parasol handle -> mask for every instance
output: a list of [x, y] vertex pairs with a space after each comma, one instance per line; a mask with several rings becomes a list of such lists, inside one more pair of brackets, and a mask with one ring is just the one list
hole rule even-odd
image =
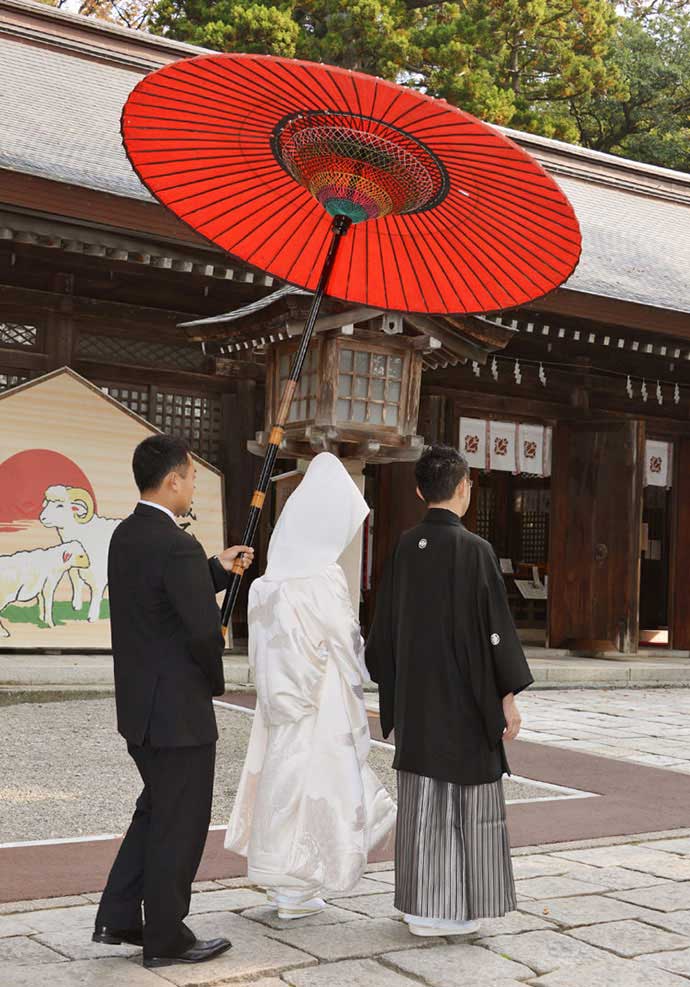
[[[352, 221], [348, 216], [336, 215], [333, 220], [332, 229], [333, 236], [326, 255], [316, 291], [307, 318], [299, 346], [293, 359], [274, 425], [271, 431], [259, 479], [250, 503], [249, 512], [241, 543], [249, 547], [253, 545], [261, 513], [277, 456], [283, 438], [291, 404], [295, 393], [307, 354], [320, 308], [341, 240], [350, 228]], [[244, 572], [241, 563], [238, 558], [233, 565], [221, 612], [221, 619], [224, 637], [226, 636]]]

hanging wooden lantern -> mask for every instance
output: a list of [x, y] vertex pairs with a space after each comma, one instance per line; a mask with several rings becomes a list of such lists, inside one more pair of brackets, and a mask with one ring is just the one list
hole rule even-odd
[[[308, 458], [325, 449], [342, 457], [377, 462], [415, 460], [419, 456], [424, 440], [416, 434], [422, 371], [422, 351], [416, 339], [399, 335], [390, 337], [378, 332], [358, 330], [349, 335], [341, 332], [322, 333], [311, 344], [291, 407], [279, 455], [285, 458]], [[265, 428], [248, 447], [253, 453], [262, 454], [289, 374], [291, 358], [299, 342], [289, 340], [269, 346], [267, 351]]]

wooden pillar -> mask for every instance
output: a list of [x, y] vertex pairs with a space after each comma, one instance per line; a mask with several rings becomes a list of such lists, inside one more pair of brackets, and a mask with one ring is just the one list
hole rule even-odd
[[77, 333], [73, 313], [73, 296], [74, 280], [72, 275], [64, 274], [57, 274], [54, 278], [54, 291], [60, 291], [62, 295], [56, 309], [51, 313], [48, 321], [46, 347], [50, 369], [59, 369], [63, 367], [73, 367], [75, 358]]
[[387, 560], [392, 553], [402, 532], [419, 523], [423, 518], [426, 511], [425, 504], [416, 496], [415, 463], [398, 463], [377, 466], [375, 509], [374, 541], [371, 601], [370, 612], [374, 613], [375, 593]]
[[[252, 380], [236, 380], [233, 393], [227, 393], [222, 396], [223, 424], [225, 439], [225, 479], [227, 540], [229, 545], [240, 543], [250, 502], [261, 462], [247, 450], [247, 440], [254, 439], [257, 428], [257, 393], [256, 382]], [[246, 609], [248, 588], [251, 582], [251, 576], [256, 576], [260, 570], [261, 544], [255, 545], [256, 561], [249, 574], [243, 581], [233, 619], [233, 635], [242, 638], [246, 636]]]
[[[370, 593], [368, 611], [372, 616], [375, 609], [376, 588], [382, 575], [385, 564], [403, 531], [420, 523], [426, 513], [426, 507], [416, 494], [415, 463], [397, 463], [381, 465], [376, 468], [375, 518], [372, 575], [372, 588]], [[424, 437], [427, 444], [447, 442], [447, 401], [444, 395], [421, 395], [418, 430]]]
[[479, 499], [479, 492], [481, 481], [481, 474], [479, 470], [472, 468], [470, 471], [470, 478], [473, 483], [469, 507], [466, 514], [463, 519], [463, 523], [468, 530], [476, 533], [477, 527], [478, 505]]
[[690, 573], [690, 437], [683, 437], [676, 441], [674, 448], [674, 471], [669, 592], [669, 610], [670, 647], [679, 650], [690, 650], [690, 590], [688, 586], [688, 573]]

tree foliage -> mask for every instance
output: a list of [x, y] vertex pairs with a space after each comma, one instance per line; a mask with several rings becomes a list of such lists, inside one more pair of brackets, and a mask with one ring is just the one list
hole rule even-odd
[[578, 128], [577, 142], [589, 147], [676, 169], [690, 171], [690, 15], [689, 4], [648, 4], [638, 6], [634, 16], [619, 19], [611, 60], [619, 70], [625, 89], [620, 99], [609, 100], [596, 93], [589, 98], [572, 100], [571, 111]]
[[131, 29], [142, 29], [146, 27], [150, 19], [153, 4], [152, 0], [39, 0], [47, 5], [71, 13], [75, 13], [121, 25]]
[[428, 90], [490, 121], [567, 140], [577, 139], [578, 134], [569, 110], [570, 100], [600, 93], [614, 98], [620, 90], [620, 73], [610, 65], [608, 57], [617, 17], [609, 0], [475, 0], [471, 3], [434, 5], [426, 8], [415, 32], [422, 55], [419, 67]]
[[[468, 0], [440, 3], [426, 0], [132, 0], [67, 0], [70, 4], [81, 3], [80, 11], [216, 50], [264, 53], [326, 62], [396, 80], [447, 100], [490, 122], [676, 168], [690, 169], [690, 0]], [[46, 0], [60, 7], [65, 0]]]

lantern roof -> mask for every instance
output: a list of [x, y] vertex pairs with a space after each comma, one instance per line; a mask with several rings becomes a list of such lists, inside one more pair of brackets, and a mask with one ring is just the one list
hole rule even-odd
[[[381, 331], [383, 341], [387, 336], [403, 335], [422, 351], [425, 369], [445, 368], [472, 360], [484, 364], [489, 353], [505, 347], [515, 334], [514, 328], [475, 316], [428, 316], [404, 313], [393, 313], [361, 306], [355, 307], [328, 298], [316, 326], [316, 333], [341, 329], [346, 333], [354, 332], [355, 327]], [[203, 342], [208, 353], [239, 359], [245, 354], [261, 352], [268, 346], [301, 335], [312, 294], [294, 286], [283, 286], [263, 298], [220, 315], [179, 324], [193, 341]]]

